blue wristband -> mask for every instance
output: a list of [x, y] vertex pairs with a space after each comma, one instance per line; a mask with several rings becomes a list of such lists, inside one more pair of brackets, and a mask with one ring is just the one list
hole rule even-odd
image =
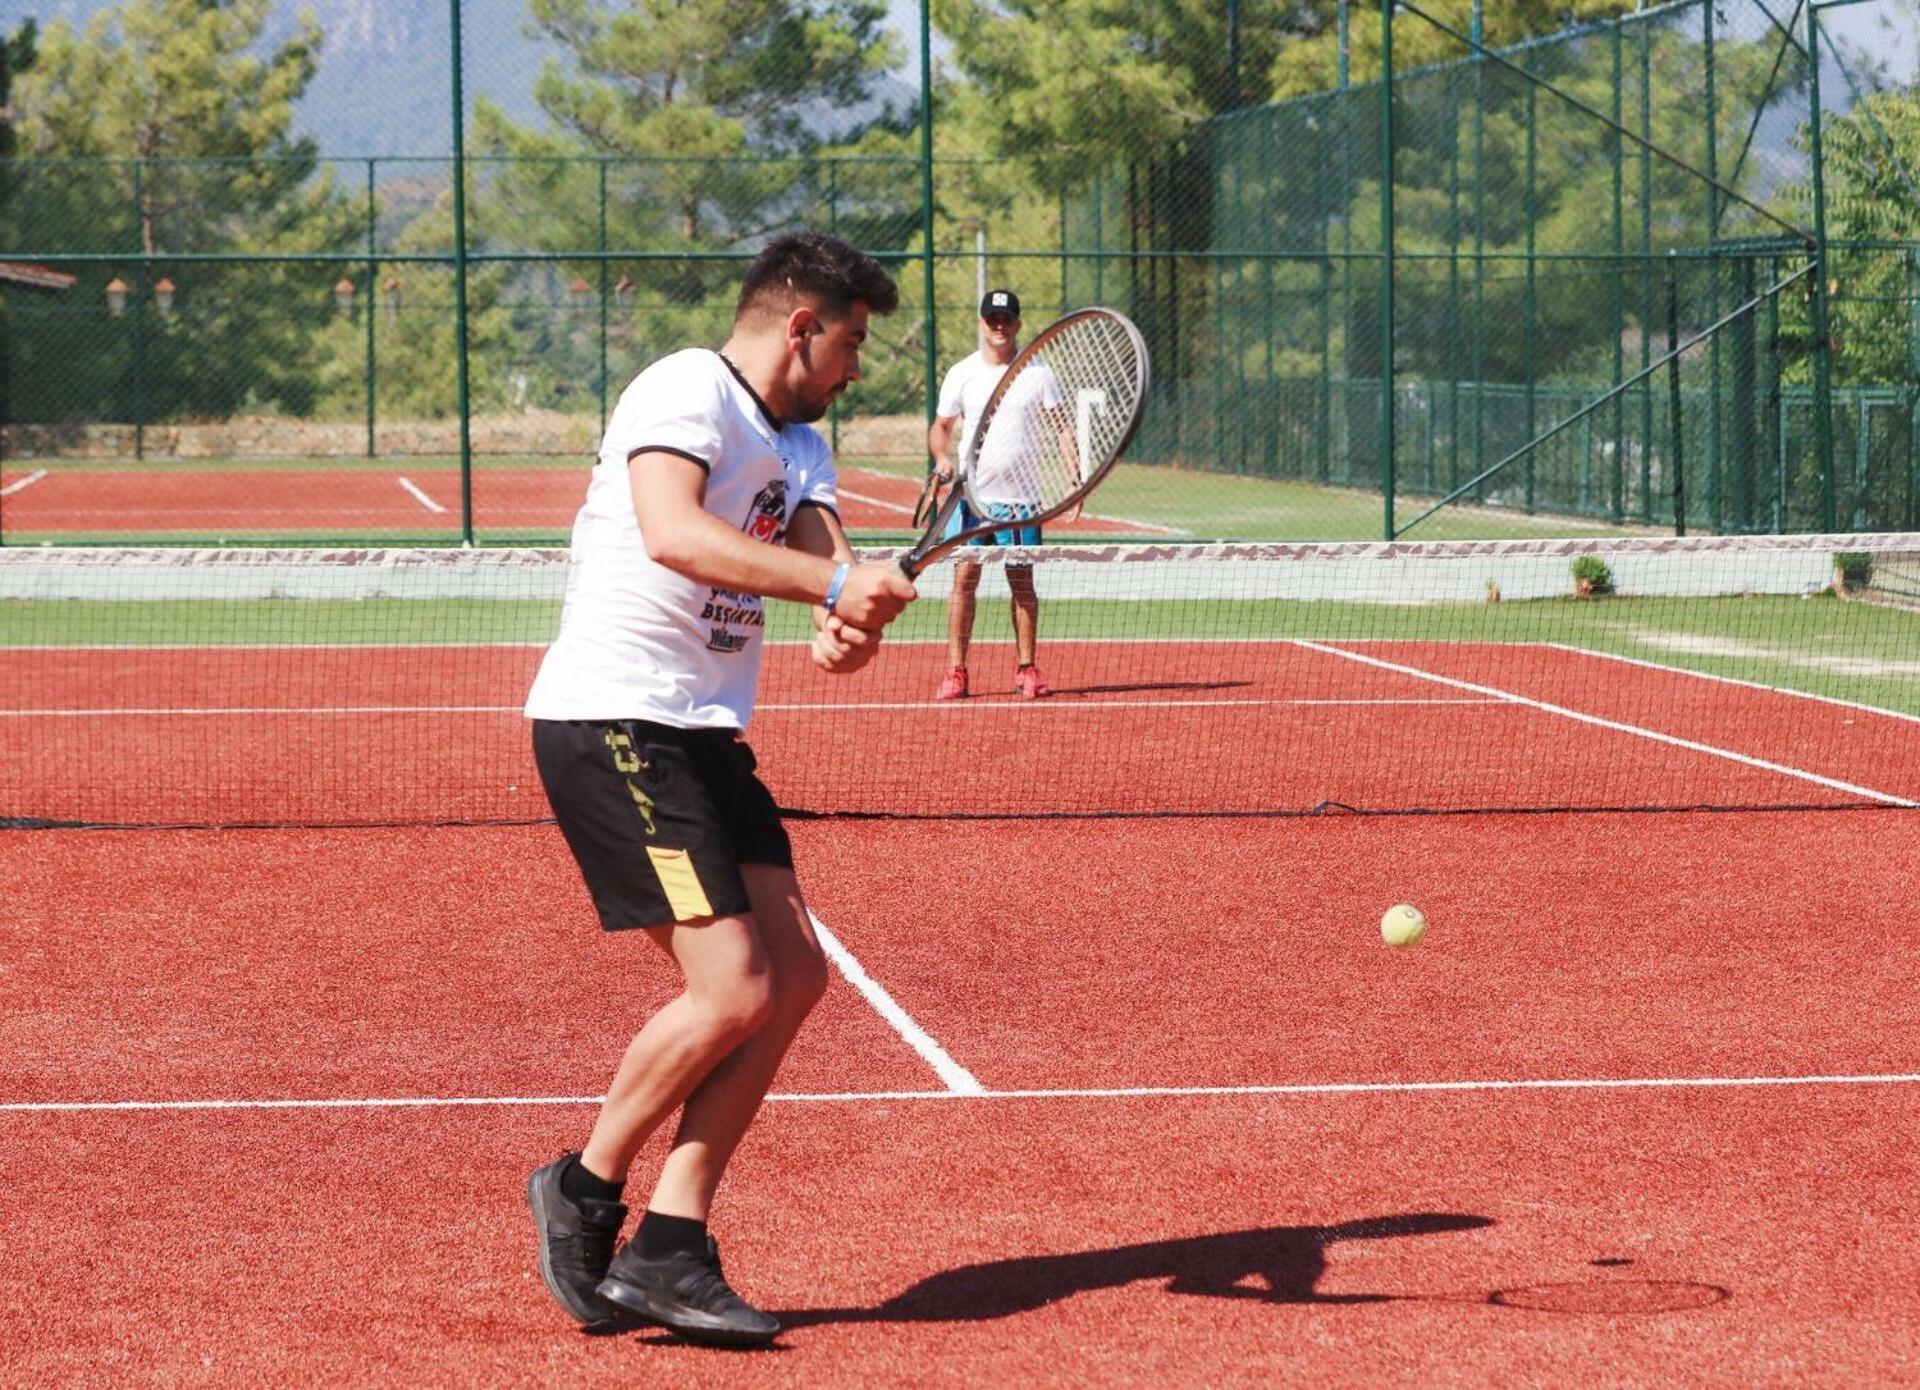
[[852, 567], [846, 562], [837, 565], [824, 600], [824, 607], [827, 612], [832, 613]]

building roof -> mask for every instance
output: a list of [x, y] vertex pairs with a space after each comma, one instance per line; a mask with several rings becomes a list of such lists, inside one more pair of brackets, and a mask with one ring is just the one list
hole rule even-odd
[[22, 263], [0, 261], [0, 283], [18, 284], [32, 288], [60, 292], [71, 289], [76, 282], [76, 276], [41, 266]]

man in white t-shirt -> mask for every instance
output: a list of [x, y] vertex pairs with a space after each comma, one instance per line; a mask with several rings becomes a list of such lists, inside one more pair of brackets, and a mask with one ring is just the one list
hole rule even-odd
[[[726, 347], [676, 352], [645, 369], [619, 398], [575, 526], [562, 622], [525, 702], [542, 783], [606, 931], [642, 930], [682, 971], [686, 990], [654, 1014], [628, 1046], [584, 1147], [536, 1170], [527, 1181], [545, 1287], [569, 1315], [595, 1328], [636, 1316], [694, 1340], [745, 1346], [770, 1342], [779, 1325], [728, 1286], [705, 1222], [722, 1173], [829, 974], [794, 875], [789, 839], [742, 735], [753, 710], [763, 639], [762, 595], [815, 605], [812, 659], [828, 672], [853, 672], [872, 658], [882, 630], [915, 595], [895, 565], [856, 563], [837, 515], [833, 457], [810, 425], [856, 379], [870, 312], [892, 313], [898, 291], [880, 264], [837, 239], [806, 232], [774, 240], [748, 268]], [[677, 1108], [680, 1125], [635, 1235], [616, 1254], [627, 1171], [644, 1143]]]
[[[1059, 382], [1042, 361], [1023, 371], [999, 406], [978, 456], [971, 461], [968, 488], [985, 513], [979, 516], [963, 501], [949, 523], [948, 536], [995, 519], [1026, 523], [1040, 511], [1040, 496], [1023, 462], [1035, 456], [1034, 435], [1041, 430], [1060, 430], [1063, 449], [1073, 450]], [[986, 405], [1017, 352], [1021, 322], [1018, 295], [1004, 289], [987, 292], [980, 304], [981, 346], [948, 370], [943, 382], [928, 440], [937, 476], [948, 483], [955, 477], [955, 455], [965, 457]], [[935, 693], [935, 700], [962, 698], [970, 694], [967, 664], [981, 570], [979, 563], [956, 561], [949, 607], [949, 667]], [[1012, 689], [1024, 698], [1051, 694], [1036, 665], [1038, 602], [1032, 565], [1007, 564], [1005, 571], [1011, 594], [1017, 662]], [[1020, 524], [975, 539], [970, 545], [1037, 547], [1042, 541], [1040, 525]]]

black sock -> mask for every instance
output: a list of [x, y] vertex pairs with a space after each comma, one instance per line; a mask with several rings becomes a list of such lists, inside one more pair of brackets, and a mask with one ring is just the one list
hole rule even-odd
[[639, 1244], [643, 1258], [656, 1259], [677, 1255], [703, 1256], [706, 1252], [707, 1230], [705, 1222], [687, 1218], [682, 1218], [649, 1210], [644, 1213], [635, 1238]]
[[582, 1163], [580, 1155], [571, 1155], [560, 1175], [559, 1184], [562, 1194], [572, 1201], [592, 1200], [606, 1202], [620, 1202], [625, 1182], [611, 1182], [597, 1176]]

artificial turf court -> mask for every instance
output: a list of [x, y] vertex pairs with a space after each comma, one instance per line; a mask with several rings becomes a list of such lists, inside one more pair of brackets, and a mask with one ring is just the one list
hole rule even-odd
[[[13, 962], [0, 1141], [13, 1208], [0, 1355], [9, 1383], [820, 1384], [1902, 1384], [1920, 1364], [1914, 1319], [1917, 1083], [1911, 1005], [1920, 972], [1905, 933], [1857, 906], [1900, 901], [1920, 872], [1912, 814], [1795, 814], [1037, 823], [801, 823], [796, 841], [814, 908], [851, 956], [962, 1073], [946, 1080], [839, 974], [731, 1175], [717, 1229], [742, 1287], [790, 1324], [773, 1352], [703, 1353], [648, 1335], [581, 1337], [539, 1290], [519, 1187], [529, 1166], [577, 1141], [592, 1112], [591, 1085], [667, 986], [642, 942], [598, 936], [552, 828], [32, 834], [9, 839]], [[1436, 923], [1420, 950], [1389, 953], [1372, 930], [1380, 902], [1416, 898]], [[1011, 862], [1046, 868], [1010, 895], [984, 870]]]
[[[531, 1166], [578, 1142], [625, 1038], [671, 988], [643, 942], [601, 936], [533, 786], [517, 704], [555, 616], [551, 600], [19, 599], [1, 605], [8, 813], [93, 822], [454, 818], [530, 824], [6, 832], [8, 1008], [0, 1021], [0, 1160], [15, 1200], [0, 1355], [8, 1383], [321, 1379], [353, 1383], [1062, 1384], [1909, 1383], [1920, 1369], [1913, 1317], [1919, 964], [1903, 925], [1920, 864], [1920, 702], [1913, 697], [1914, 612], [1824, 596], [1429, 604], [1075, 600], [1047, 607], [1050, 700], [930, 707], [943, 606], [919, 604], [870, 670], [837, 685], [801, 662], [796, 614], [776, 605], [757, 749], [782, 800], [859, 811], [911, 797], [926, 819], [796, 819], [801, 876], [840, 968], [729, 1179], [716, 1227], [739, 1285], [789, 1324], [772, 1352], [701, 1353], [649, 1334], [581, 1337], [540, 1291], [520, 1185]], [[1113, 809], [1192, 800], [1193, 816], [1023, 815], [1042, 794]], [[1379, 912], [1406, 899], [1435, 923], [1417, 951], [1380, 945]], [[978, 670], [1012, 666], [1004, 641], [984, 640]], [[1478, 814], [1337, 814], [1429, 806]], [[929, 789], [927, 768], [969, 770]]]

